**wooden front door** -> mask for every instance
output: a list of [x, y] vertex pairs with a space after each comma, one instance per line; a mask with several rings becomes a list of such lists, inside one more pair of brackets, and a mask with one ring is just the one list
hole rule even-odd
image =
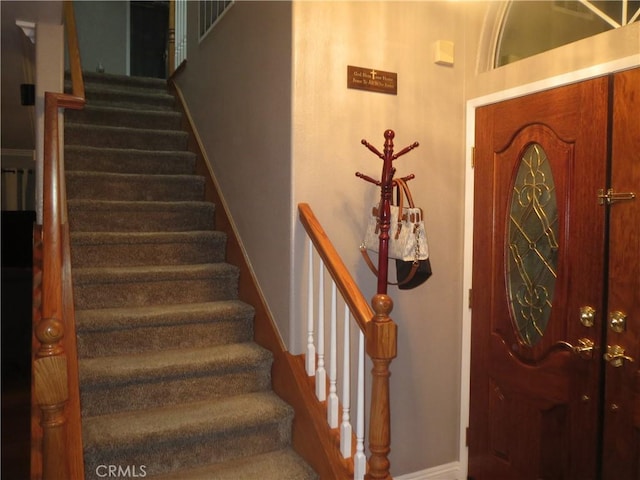
[[[632, 475], [601, 478], [638, 480], [638, 437], [640, 382], [636, 363], [623, 357], [637, 358], [640, 323], [638, 319], [638, 254], [638, 202], [622, 200], [609, 206], [607, 198], [599, 199], [599, 191], [606, 195], [610, 177], [630, 179], [633, 168], [638, 191], [638, 140], [624, 142], [631, 127], [621, 120], [611, 122], [614, 105], [627, 112], [626, 123], [636, 123], [639, 84], [621, 76], [607, 76], [479, 108], [476, 112], [476, 130], [470, 422], [469, 431], [469, 477], [478, 480], [597, 479], [625, 457]], [[611, 303], [606, 294], [614, 282], [625, 299], [619, 310], [627, 315], [624, 338], [612, 337], [607, 311]], [[615, 149], [635, 149], [629, 160], [609, 162]], [[616, 222], [617, 207], [624, 204], [632, 212]], [[609, 209], [611, 213], [611, 236], [620, 235], [626, 238], [608, 243]], [[621, 444], [614, 454], [606, 441], [623, 434], [616, 442]], [[623, 347], [626, 353], [606, 348], [608, 344]], [[614, 273], [618, 268], [631, 268], [632, 272]], [[613, 232], [618, 221], [622, 232]], [[615, 88], [624, 83], [627, 90]]]

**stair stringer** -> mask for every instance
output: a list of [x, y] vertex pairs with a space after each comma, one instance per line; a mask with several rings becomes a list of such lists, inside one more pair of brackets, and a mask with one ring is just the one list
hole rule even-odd
[[176, 107], [182, 114], [182, 129], [188, 133], [188, 150], [196, 154], [196, 173], [205, 178], [205, 199], [215, 204], [215, 228], [227, 235], [226, 262], [239, 268], [238, 298], [255, 308], [254, 326], [254, 342], [271, 351], [274, 357], [271, 374], [273, 391], [293, 407], [295, 413], [292, 429], [292, 447], [302, 458], [310, 464], [323, 480], [353, 479], [353, 461], [343, 459], [339, 453], [339, 434], [329, 428], [326, 419], [326, 405], [317, 401], [313, 383], [306, 374], [303, 360], [287, 351], [260, 288], [217, 180], [213, 171], [197, 129], [180, 88], [171, 78], [168, 83], [177, 100]]

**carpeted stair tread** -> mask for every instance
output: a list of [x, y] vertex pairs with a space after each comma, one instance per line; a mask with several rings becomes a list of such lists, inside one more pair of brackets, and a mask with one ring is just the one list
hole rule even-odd
[[137, 266], [157, 264], [182, 264], [215, 263], [224, 261], [226, 250], [226, 235], [220, 231], [161, 232], [77, 232], [71, 234], [71, 250], [72, 260], [75, 267], [128, 266]]
[[179, 112], [174, 111], [154, 110], [145, 110], [121, 107], [116, 107], [105, 105], [87, 105], [81, 110], [68, 110], [65, 114], [65, 123], [80, 123], [98, 125], [108, 125], [132, 128], [143, 128], [148, 129], [153, 128], [163, 130], [175, 130], [180, 128], [182, 116]]
[[90, 309], [76, 311], [76, 317], [77, 327], [80, 334], [93, 331], [106, 331], [114, 329], [133, 329], [148, 326], [157, 326], [181, 324], [208, 323], [219, 322], [225, 320], [244, 320], [253, 316], [254, 312], [253, 307], [239, 300], [228, 300], [224, 301], [159, 306], [155, 305], [133, 308]]
[[71, 238], [72, 245], [99, 245], [120, 244], [145, 245], [149, 244], [203, 242], [215, 239], [226, 240], [226, 236], [223, 232], [211, 230], [212, 231], [163, 232], [80, 232], [72, 233]]
[[213, 302], [119, 308], [105, 308], [81, 310], [76, 311], [77, 336], [79, 356], [86, 358], [115, 355], [125, 355], [169, 348], [194, 348], [212, 346], [228, 343], [242, 343], [252, 340], [254, 311], [252, 306], [237, 300], [223, 300]]
[[312, 480], [319, 477], [308, 467], [292, 449], [288, 448], [263, 454], [239, 458], [224, 462], [194, 469], [182, 470], [165, 475], [147, 477], [153, 480], [256, 480]]
[[83, 428], [85, 468], [90, 480], [98, 465], [145, 465], [149, 476], [228, 460], [240, 456], [248, 456], [281, 449], [288, 446], [293, 412], [291, 408], [271, 392], [258, 392], [242, 395], [129, 412], [85, 418]]
[[101, 415], [133, 410], [143, 410], [163, 406], [270, 390], [272, 354], [253, 342], [240, 343], [192, 348], [173, 348], [170, 344], [155, 351], [89, 359], [82, 359], [79, 363], [82, 411], [85, 416]]
[[213, 301], [237, 299], [238, 268], [225, 263], [211, 264], [166, 266], [79, 268], [73, 270], [73, 276], [76, 310], [102, 308], [168, 304], [181, 304], [195, 302], [199, 303]]
[[117, 85], [113, 86], [107, 86], [103, 84], [99, 84], [85, 83], [85, 93], [87, 105], [108, 106], [119, 108], [130, 108], [144, 110], [174, 111], [175, 101], [174, 97], [165, 90], [154, 90], [150, 91], [127, 88], [123, 88]]
[[270, 365], [273, 357], [271, 353], [252, 342], [222, 345], [209, 347], [172, 349], [170, 345], [164, 350], [137, 354], [87, 359], [80, 360], [80, 378], [85, 388], [91, 388], [103, 385], [129, 384], [136, 381], [150, 382], [158, 378], [182, 378], [186, 376], [205, 375], [211, 375], [227, 371], [236, 371], [253, 367], [258, 369], [262, 365]]
[[98, 171], [118, 173], [165, 174], [193, 174], [195, 170], [195, 154], [187, 151], [156, 151], [93, 147], [84, 145], [65, 145], [65, 168], [67, 172], [78, 170], [83, 171]]
[[[166, 79], [150, 77], [145, 77], [131, 76], [119, 74], [94, 72], [95, 71], [83, 71], [83, 77], [85, 85], [101, 85], [105, 88], [114, 88], [147, 91], [145, 92], [156, 90], [167, 91], [167, 83]], [[65, 72], [65, 78], [66, 86], [70, 87], [70, 76], [69, 72]]]
[[141, 150], [166, 151], [175, 151], [187, 149], [188, 133], [180, 130], [134, 129], [125, 127], [85, 124], [67, 122], [65, 126], [65, 142], [69, 145], [81, 144], [87, 146]]
[[182, 405], [155, 408], [144, 411], [132, 411], [111, 415], [89, 417], [85, 419], [84, 432], [89, 451], [101, 449], [107, 450], [124, 448], [138, 444], [142, 446], [151, 441], [164, 441], [177, 434], [196, 436], [211, 434], [225, 435], [231, 430], [251, 427], [263, 423], [277, 422], [292, 415], [291, 408], [271, 392], [258, 392], [249, 394], [204, 401], [186, 403]]
[[220, 263], [172, 266], [172, 265], [139, 266], [129, 267], [94, 267], [74, 268], [73, 273], [74, 285], [97, 284], [109, 284], [123, 282], [141, 282], [154, 280], [159, 281], [173, 281], [187, 278], [191, 279], [206, 278], [213, 276], [220, 276], [233, 278], [238, 275], [238, 270], [235, 266], [222, 262]]
[[204, 199], [204, 177], [196, 175], [164, 175], [111, 173], [87, 171], [72, 171], [66, 173], [67, 195], [69, 199], [80, 198], [89, 198], [95, 200], [137, 201], [198, 201]]
[[135, 202], [121, 201], [110, 201], [76, 200], [72, 199], [67, 201], [71, 231], [137, 231], [141, 232], [160, 231], [181, 231], [204, 230], [211, 228], [213, 223], [215, 206], [209, 202], [198, 202], [194, 201], [184, 202], [139, 201]]

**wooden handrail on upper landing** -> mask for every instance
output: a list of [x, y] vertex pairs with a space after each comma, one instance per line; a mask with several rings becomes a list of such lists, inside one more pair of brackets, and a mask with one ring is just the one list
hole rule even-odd
[[75, 325], [70, 269], [69, 234], [66, 211], [63, 163], [61, 157], [59, 114], [60, 108], [83, 109], [85, 98], [73, 7], [70, 1], [64, 1], [64, 11], [72, 81], [72, 93], [45, 92], [42, 226], [34, 228], [34, 297], [32, 371], [32, 410], [31, 479], [84, 480]]

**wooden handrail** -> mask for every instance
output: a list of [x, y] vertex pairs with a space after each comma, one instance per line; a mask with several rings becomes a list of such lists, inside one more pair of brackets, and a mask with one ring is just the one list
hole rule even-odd
[[63, 164], [60, 153], [58, 112], [60, 108], [83, 109], [85, 102], [84, 85], [80, 60], [73, 7], [70, 1], [64, 1], [64, 7], [72, 82], [72, 95], [61, 92], [45, 92], [42, 228], [35, 228], [34, 247], [39, 250], [35, 255], [42, 257], [42, 269], [34, 277], [34, 296], [40, 311], [34, 313], [34, 351], [32, 357], [32, 408], [38, 406], [40, 413], [40, 422], [33, 421], [39, 417], [32, 414], [32, 430], [31, 479], [84, 479], [80, 417], [80, 409], [75, 334], [71, 290], [68, 224], [66, 220], [66, 211]]
[[373, 317], [374, 313], [366, 300], [362, 295], [359, 288], [356, 284], [333, 245], [308, 204], [302, 203], [298, 205], [299, 217], [308, 235], [343, 297], [349, 308], [354, 318], [363, 332], [366, 330], [366, 325]]
[[77, 34], [77, 30], [74, 11], [72, 1], [64, 1], [65, 24], [67, 37], [70, 68], [72, 83], [72, 93], [74, 97], [82, 100], [82, 104], [84, 105], [85, 96], [84, 83], [82, 72], [80, 53]]
[[378, 293], [371, 299], [372, 311], [325, 232], [308, 204], [302, 202], [298, 207], [300, 220], [313, 244], [360, 328], [364, 332], [367, 355], [371, 358], [373, 365], [372, 372], [370, 417], [369, 424], [369, 449], [371, 453], [369, 461], [369, 471], [364, 478], [369, 479], [391, 480], [389, 456], [390, 450], [390, 397], [389, 382], [390, 372], [389, 367], [392, 360], [397, 355], [397, 326], [389, 316], [394, 305], [390, 297], [383, 293]]

